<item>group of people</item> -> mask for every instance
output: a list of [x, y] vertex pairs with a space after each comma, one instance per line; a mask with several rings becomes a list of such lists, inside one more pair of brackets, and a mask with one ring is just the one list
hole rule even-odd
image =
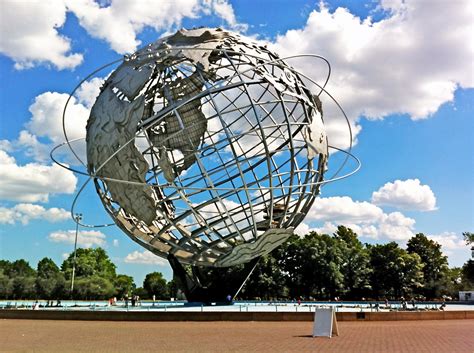
[[[135, 295], [129, 296], [129, 294], [125, 294], [121, 299], [125, 304], [126, 307], [128, 307], [130, 302], [132, 307], [138, 306], [141, 305], [140, 297], [137, 295]], [[108, 300], [108, 304], [109, 306], [113, 306], [117, 305], [117, 298], [115, 297], [113, 297]]]
[[137, 295], [133, 295], [130, 297], [127, 295], [125, 295], [123, 299], [125, 303], [125, 306], [128, 307], [129, 305], [129, 300], [130, 302], [132, 307], [139, 306], [141, 305], [140, 297]]
[[[62, 306], [61, 304], [61, 300], [57, 299], [55, 305], [54, 300], [47, 300], [46, 303], [45, 307], [54, 307], [52, 306], [58, 307]], [[40, 307], [41, 306], [38, 300], [36, 300], [33, 305], [32, 308], [34, 310], [38, 310]]]

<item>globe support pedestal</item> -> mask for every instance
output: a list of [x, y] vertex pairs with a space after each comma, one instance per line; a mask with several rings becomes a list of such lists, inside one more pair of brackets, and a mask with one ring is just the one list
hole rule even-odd
[[167, 258], [173, 270], [175, 276], [181, 281], [186, 298], [190, 302], [199, 302], [208, 304], [212, 303], [227, 304], [231, 304], [233, 299], [240, 291], [250, 276], [259, 261], [259, 257], [253, 259], [244, 265], [242, 270], [238, 270], [230, 276], [223, 276], [219, 278], [209, 279], [200, 267], [196, 266], [191, 266], [192, 274], [189, 274], [183, 266], [173, 254], [169, 254]]

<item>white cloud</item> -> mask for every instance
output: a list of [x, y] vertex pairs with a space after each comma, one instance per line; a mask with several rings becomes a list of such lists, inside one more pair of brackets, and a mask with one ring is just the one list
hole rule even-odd
[[[106, 235], [99, 231], [90, 230], [92, 231], [79, 230], [78, 234], [77, 241], [78, 246], [82, 246], [88, 248], [95, 246], [106, 246]], [[74, 244], [75, 240], [75, 230], [58, 230], [60, 231], [53, 232], [48, 235], [48, 240], [58, 243], [63, 243]]]
[[422, 185], [418, 179], [408, 179], [406, 180], [397, 180], [393, 183], [389, 182], [372, 194], [372, 201], [374, 204], [392, 206], [400, 209], [407, 210], [432, 211], [436, 209], [436, 198], [430, 187], [427, 185]]
[[74, 192], [77, 183], [77, 179], [73, 173], [57, 165], [48, 166], [35, 163], [30, 163], [23, 165], [18, 165], [15, 159], [4, 151], [0, 150], [0, 186], [0, 200], [7, 200], [23, 202], [47, 202], [50, 194], [56, 194], [63, 193], [70, 194]]
[[50, 154], [50, 149], [47, 145], [42, 143], [38, 141], [37, 137], [26, 130], [21, 130], [17, 141], [14, 141], [13, 145], [18, 148], [23, 148], [26, 156], [31, 157], [36, 161], [41, 162], [45, 162], [50, 160], [49, 152]]
[[82, 63], [83, 57], [81, 53], [71, 53], [71, 44], [69, 39], [61, 35], [57, 30], [64, 25], [66, 18], [66, 7], [63, 0], [45, 1], [31, 1], [3, 0], [1, 4], [0, 19], [0, 52], [15, 60], [15, 68], [20, 69], [29, 68], [41, 63], [48, 63], [53, 65], [58, 69], [71, 69]]
[[296, 227], [294, 233], [300, 236], [303, 236], [307, 234], [312, 230], [307, 223], [303, 222]]
[[100, 88], [103, 84], [105, 82], [105, 78], [95, 77], [90, 80], [83, 82], [80, 86], [75, 93], [75, 95], [80, 103], [84, 105], [87, 109], [91, 108], [100, 92]]
[[164, 1], [145, 0], [137, 1], [116, 0], [108, 2], [104, 6], [93, 0], [71, 0], [29, 1], [3, 0], [0, 15], [0, 52], [14, 60], [16, 69], [30, 68], [40, 64], [51, 64], [58, 69], [71, 69], [81, 64], [83, 60], [83, 54], [71, 52], [71, 40], [65, 36], [60, 34], [59, 30], [65, 23], [68, 12], [72, 12], [78, 19], [81, 26], [93, 37], [104, 40], [110, 44], [111, 48], [119, 53], [134, 51], [140, 43], [136, 36], [146, 27], [151, 27], [157, 31], [170, 30], [180, 28], [183, 18], [197, 18], [203, 14], [214, 15], [221, 18], [232, 28], [238, 30], [246, 30], [247, 26], [237, 22], [232, 6], [225, 0], [186, 0]]
[[0, 140], [0, 150], [7, 152], [12, 152], [14, 148], [13, 147], [12, 143], [8, 140]]
[[146, 27], [150, 27], [158, 31], [169, 30], [180, 27], [183, 18], [196, 18], [203, 14], [214, 14], [222, 19], [231, 27], [237, 29], [246, 29], [245, 25], [238, 24], [232, 7], [226, 0], [182, 0], [157, 2], [152, 0], [132, 1], [115, 0], [111, 2], [109, 6], [102, 7], [97, 3], [91, 0], [71, 0], [67, 2], [68, 9], [76, 15], [81, 26], [85, 28], [91, 36], [104, 40], [109, 43], [112, 49], [119, 53], [133, 52], [141, 43], [136, 36]]
[[357, 201], [353, 201], [349, 196], [342, 196], [344, 197], [339, 197], [317, 198], [308, 214], [308, 219], [322, 221], [335, 221], [343, 223], [355, 223], [359, 222], [368, 223], [381, 219], [384, 210], [366, 201], [361, 202]]
[[156, 265], [163, 266], [167, 264], [167, 262], [162, 258], [155, 255], [151, 252], [147, 250], [142, 251], [144, 252], [134, 251], [126, 256], [124, 260], [127, 263], [143, 264], [150, 265]]
[[405, 216], [399, 212], [392, 212], [392, 213], [384, 215], [378, 225], [378, 237], [383, 237], [392, 240], [402, 241], [403, 240], [407, 240], [414, 235], [413, 229], [414, 229], [415, 220], [411, 218]]
[[114, 247], [118, 247], [119, 245], [119, 240], [117, 239], [113, 239], [113, 245]]
[[[31, 114], [31, 118], [25, 125], [26, 129], [21, 131], [17, 140], [12, 142], [5, 140], [0, 147], [4, 147], [10, 150], [18, 150], [22, 149], [27, 157], [31, 157], [36, 161], [42, 163], [51, 160], [49, 155], [52, 148], [65, 141], [62, 119], [64, 108], [70, 94], [54, 92], [45, 92], [35, 97], [34, 102], [28, 107]], [[90, 109], [93, 104], [103, 82], [103, 78], [95, 78], [91, 80], [84, 82], [76, 92], [76, 97], [71, 97], [67, 107], [65, 125], [69, 141], [86, 137], [86, 125], [90, 113]], [[72, 146], [81, 159], [85, 161], [85, 144], [82, 139], [77, 142], [73, 142]], [[55, 157], [59, 154], [64, 154], [68, 158], [62, 158], [70, 164], [78, 164], [78, 162], [69, 151], [68, 149], [64, 148], [55, 152]], [[38, 140], [42, 137], [42, 141]]]
[[[377, 239], [379, 236], [379, 231], [376, 225], [372, 224], [354, 223], [343, 223], [344, 226], [351, 229], [360, 236], [367, 238]], [[338, 224], [330, 222], [325, 222], [322, 227], [318, 227], [310, 229], [322, 234], [334, 234], [337, 230]]]
[[[56, 146], [65, 141], [62, 119], [64, 108], [70, 94], [55, 92], [45, 92], [35, 97], [34, 101], [29, 108], [31, 115], [30, 119], [25, 125], [25, 129], [20, 131], [18, 138], [12, 141], [6, 140], [0, 140], [0, 150], [7, 152], [20, 151], [37, 162], [44, 163], [50, 161], [50, 151]], [[76, 91], [74, 96], [69, 100], [66, 113], [65, 127], [69, 140], [80, 140], [72, 143], [72, 147], [81, 159], [85, 162], [85, 143], [83, 139], [86, 135], [86, 126], [90, 113], [90, 109], [99, 93], [105, 78], [97, 77], [83, 83]], [[79, 163], [66, 147], [55, 151], [55, 156], [66, 155], [62, 160], [71, 164]]]
[[441, 244], [443, 251], [448, 250], [469, 249], [469, 248], [461, 237], [456, 234], [457, 233], [451, 232], [443, 232], [443, 233], [436, 235], [428, 235], [428, 238], [440, 244]]
[[242, 24], [238, 23], [233, 9], [232, 5], [225, 0], [215, 0], [211, 1], [211, 5], [216, 15], [226, 21], [228, 26], [232, 29], [245, 32], [248, 28], [247, 24]]
[[310, 229], [309, 225], [307, 230], [313, 230], [320, 233], [333, 234], [337, 229], [337, 225], [342, 224], [354, 230], [360, 236], [376, 239], [386, 239], [399, 241], [406, 240], [414, 235], [413, 231], [415, 223], [414, 219], [405, 216], [399, 212], [386, 213], [379, 207], [368, 202], [355, 201], [346, 195], [342, 197], [338, 197], [318, 198], [305, 219], [307, 223], [318, 221], [324, 221], [323, 226]]
[[[474, 10], [474, 2], [466, 0], [452, 2], [416, 0], [402, 1], [381, 1], [380, 9], [388, 12], [387, 17], [375, 22], [370, 19], [362, 20], [350, 13], [347, 9], [339, 8], [332, 13], [322, 5], [320, 9], [312, 11], [304, 28], [289, 31], [277, 37], [273, 47], [283, 56], [299, 53], [313, 53], [325, 56], [332, 64], [332, 75], [328, 89], [341, 103], [353, 124], [363, 115], [369, 118], [377, 119], [396, 113], [409, 114], [412, 119], [427, 118], [438, 110], [441, 104], [452, 101], [457, 87], [469, 88], [474, 86], [474, 76], [467, 73], [474, 59], [474, 45], [472, 39], [472, 14]], [[344, 135], [343, 121], [334, 122], [335, 107], [322, 95], [330, 143], [338, 145], [341, 140], [347, 145]], [[291, 61], [296, 66], [321, 81], [325, 78], [326, 68], [309, 59]]]
[[39, 205], [22, 203], [14, 206], [10, 208], [4, 207], [0, 207], [0, 224], [15, 224], [16, 222], [20, 222], [23, 224], [28, 224], [30, 220], [38, 219], [45, 220], [49, 222], [58, 222], [66, 220], [70, 218], [70, 213], [62, 208], [55, 208], [55, 207], [47, 209]]
[[[64, 141], [62, 121], [62, 115], [66, 102], [70, 94], [53, 92], [46, 92], [36, 96], [34, 103], [28, 108], [32, 115], [30, 120], [26, 125], [30, 133], [40, 137], [48, 137], [53, 143], [57, 144]], [[72, 97], [68, 105], [66, 113], [68, 118], [66, 121], [66, 128], [69, 139], [73, 139], [85, 137], [86, 133], [86, 125], [89, 115], [89, 110], [83, 105], [77, 102], [76, 98]], [[86, 93], [83, 93], [82, 99], [85, 99]]]

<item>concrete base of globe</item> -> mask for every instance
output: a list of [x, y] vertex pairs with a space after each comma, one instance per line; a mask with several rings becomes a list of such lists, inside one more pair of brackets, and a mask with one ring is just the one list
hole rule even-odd
[[249, 277], [259, 260], [259, 257], [255, 258], [246, 264], [232, 267], [232, 271], [228, 272], [230, 268], [220, 268], [212, 269], [195, 266], [190, 266], [191, 272], [190, 274], [173, 254], [168, 254], [168, 260], [173, 270], [175, 278], [178, 278], [182, 285], [182, 288], [189, 303], [197, 303], [225, 305], [230, 305], [234, 299], [238, 294]]

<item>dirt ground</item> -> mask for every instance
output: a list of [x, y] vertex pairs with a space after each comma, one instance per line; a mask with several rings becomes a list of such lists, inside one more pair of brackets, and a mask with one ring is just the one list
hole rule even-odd
[[6, 320], [0, 320], [0, 352], [167, 352], [323, 352], [342, 352], [381, 353], [385, 352], [402, 353], [437, 353], [474, 353], [474, 320], [407, 321], [363, 322], [339, 322], [339, 336], [331, 338], [311, 338], [312, 322], [108, 322], [29, 320]]

